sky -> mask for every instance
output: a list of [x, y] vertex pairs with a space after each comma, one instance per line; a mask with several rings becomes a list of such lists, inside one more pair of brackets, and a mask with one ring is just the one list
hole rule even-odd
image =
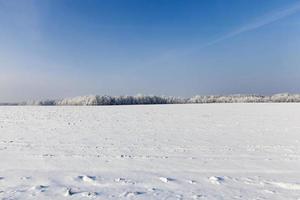
[[283, 92], [300, 93], [300, 0], [137, 0], [0, 0], [0, 102], [15, 102], [38, 99], [52, 99], [92, 94], [107, 95], [133, 95], [137, 94], [183, 96], [219, 94], [261, 94], [266, 95]]

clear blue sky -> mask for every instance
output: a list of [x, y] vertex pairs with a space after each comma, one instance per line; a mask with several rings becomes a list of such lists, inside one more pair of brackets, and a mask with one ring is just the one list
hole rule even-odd
[[0, 0], [0, 101], [20, 101], [29, 99], [56, 98], [89, 94], [132, 95], [137, 93], [182, 96], [191, 96], [197, 94], [226, 94], [245, 93], [268, 94], [283, 92], [300, 92], [300, 1], [289, 0], [96, 0]]

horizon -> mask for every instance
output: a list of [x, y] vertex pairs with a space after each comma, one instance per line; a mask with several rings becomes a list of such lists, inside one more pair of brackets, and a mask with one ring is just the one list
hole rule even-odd
[[[136, 98], [142, 97], [147, 98], [158, 97], [164, 99], [170, 99], [175, 98], [180, 101], [188, 101], [184, 103], [186, 103], [191, 100], [195, 98], [199, 98], [208, 97], [217, 98], [222, 97], [220, 98], [233, 97], [242, 98], [251, 97], [255, 97], [264, 99], [265, 98], [284, 98], [284, 100], [281, 99], [280, 102], [300, 102], [300, 93], [276, 93], [268, 95], [256, 94], [228, 94], [224, 95], [220, 94], [210, 94], [204, 95], [198, 94], [191, 96], [181, 96], [155, 95], [151, 94], [145, 95], [146, 94], [124, 95], [101, 95], [93, 94], [78, 96], [67, 97], [57, 98], [35, 99], [29, 99], [24, 101], [6, 102], [0, 102], [0, 106], [5, 105], [35, 105], [36, 103], [47, 102], [49, 101], [52, 102], [51, 105], [55, 102], [59, 102], [67, 100], [71, 100], [82, 99], [81, 101], [94, 98], [96, 99], [104, 97], [108, 97], [110, 98], [117, 99], [122, 97], [131, 98], [131, 97]], [[288, 100], [289, 96], [290, 97], [294, 99], [293, 101]], [[148, 103], [151, 104], [158, 104], [156, 103]], [[43, 103], [40, 105], [44, 105]], [[276, 99], [275, 102], [277, 101]], [[145, 103], [140, 103], [143, 104]], [[44, 104], [47, 105], [49, 104]], [[126, 105], [128, 104], [123, 104]]]
[[78, 0], [46, 0], [10, 1], [0, 0], [0, 56], [0, 103], [19, 102], [40, 99], [58, 99], [89, 94], [105, 94], [113, 96], [144, 94], [191, 97], [197, 95], [210, 95], [251, 94], [268, 95], [280, 93], [300, 93], [300, 37], [300, 0], [246, 1], [231, 0], [226, 2], [221, 0], [205, 1], [129, 0], [125, 1], [119, 0], [82, 1]]

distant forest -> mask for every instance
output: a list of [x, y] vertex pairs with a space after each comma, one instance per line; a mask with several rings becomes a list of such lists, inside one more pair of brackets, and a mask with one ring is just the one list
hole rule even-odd
[[277, 103], [300, 102], [300, 94], [294, 94], [284, 93], [282, 94], [277, 94], [269, 96], [257, 95], [229, 95], [225, 96], [219, 95], [209, 95], [203, 96], [199, 95], [189, 98], [176, 97], [164, 96], [144, 95], [128, 96], [111, 96], [103, 95], [105, 96], [97, 95], [81, 96], [72, 98], [68, 98], [57, 100], [45, 100], [33, 101], [18, 103], [1, 103], [0, 105], [39, 105], [43, 106], [68, 105], [89, 106], [112, 105], [129, 105], [152, 104], [195, 104], [218, 103]]

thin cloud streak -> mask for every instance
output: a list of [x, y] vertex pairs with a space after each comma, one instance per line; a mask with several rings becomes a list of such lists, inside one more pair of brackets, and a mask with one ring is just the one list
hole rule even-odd
[[293, 5], [285, 9], [278, 11], [274, 11], [266, 15], [251, 23], [244, 25], [237, 29], [233, 31], [228, 33], [223, 36], [212, 41], [202, 46], [201, 48], [203, 48], [216, 44], [225, 40], [228, 39], [232, 38], [243, 33], [255, 30], [264, 26], [272, 23], [294, 14], [295, 14], [300, 11], [300, 2], [298, 3]]
[[170, 62], [173, 60], [176, 60], [181, 57], [185, 57], [195, 53], [206, 48], [214, 45], [226, 40], [247, 32], [256, 30], [257, 29], [267, 25], [275, 22], [292, 15], [295, 14], [300, 11], [300, 0], [298, 3], [291, 5], [288, 7], [284, 9], [273, 11], [270, 12], [263, 16], [261, 16], [256, 20], [247, 24], [241, 26], [230, 32], [226, 33], [222, 36], [213, 40], [209, 41], [206, 43], [191, 47], [190, 48], [170, 49], [167, 51], [160, 53], [160, 54], [156, 59], [150, 58], [152, 59], [147, 62], [147, 66], [153, 66], [159, 64], [157, 63]]

